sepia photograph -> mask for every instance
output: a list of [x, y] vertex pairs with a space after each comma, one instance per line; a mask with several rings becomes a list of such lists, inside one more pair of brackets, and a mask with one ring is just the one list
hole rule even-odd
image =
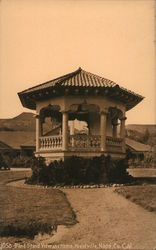
[[150, 0], [0, 0], [0, 250], [13, 249], [26, 249], [95, 250], [120, 250], [124, 249], [139, 250], [156, 250], [156, 73], [156, 25], [155, 21], [156, 11], [156, 1]]

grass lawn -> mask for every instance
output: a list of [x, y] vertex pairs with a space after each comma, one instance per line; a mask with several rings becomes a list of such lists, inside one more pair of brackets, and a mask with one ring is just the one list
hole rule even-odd
[[35, 189], [33, 186], [32, 189], [20, 188], [6, 186], [6, 182], [13, 180], [20, 179], [28, 174], [23, 171], [14, 172], [8, 171], [0, 171], [0, 232], [0, 236], [8, 235], [23, 235], [28, 234], [29, 236], [33, 236], [40, 231], [45, 232], [49, 231], [49, 227], [56, 225], [71, 225], [76, 223], [75, 216], [68, 202], [64, 193], [59, 190], [45, 189]]
[[118, 188], [115, 189], [115, 193], [116, 192], [121, 195], [122, 195], [127, 199], [128, 199], [137, 204], [141, 206], [149, 211], [156, 213], [156, 185], [144, 185], [146, 186], [141, 185], [138, 185], [134, 186], [125, 186]]
[[11, 181], [23, 179], [26, 177], [32, 176], [31, 175], [31, 171], [29, 170], [22, 171], [18, 170], [16, 171], [15, 169], [14, 171], [8, 170], [0, 170], [0, 185], [6, 184], [7, 183]]

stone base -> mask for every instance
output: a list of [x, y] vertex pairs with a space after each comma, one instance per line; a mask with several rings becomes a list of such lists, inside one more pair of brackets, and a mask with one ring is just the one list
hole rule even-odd
[[74, 155], [75, 156], [83, 157], [86, 158], [90, 158], [98, 156], [101, 156], [103, 153], [106, 157], [108, 154], [114, 159], [123, 159], [125, 156], [125, 154], [120, 152], [111, 152], [91, 151], [93, 152], [89, 151], [70, 151], [40, 151], [42, 152], [37, 152], [36, 151], [35, 156], [38, 157], [40, 156], [45, 158], [46, 160], [46, 164], [48, 164], [53, 161], [57, 160], [63, 160]]

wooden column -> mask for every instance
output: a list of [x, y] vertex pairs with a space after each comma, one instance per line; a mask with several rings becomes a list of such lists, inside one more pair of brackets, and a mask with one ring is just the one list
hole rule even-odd
[[70, 134], [73, 135], [74, 135], [74, 120], [71, 121]]
[[39, 114], [36, 114], [36, 152], [40, 151], [39, 150], [39, 137], [42, 136], [42, 124]]
[[74, 129], [75, 131], [74, 125], [74, 121], [75, 120], [71, 121], [71, 125], [70, 134], [72, 137], [71, 142], [73, 148], [74, 146]]
[[126, 150], [125, 145], [125, 122], [127, 118], [125, 117], [123, 117], [119, 120], [121, 121], [120, 128], [120, 137], [121, 137], [123, 141], [122, 142], [122, 151], [124, 154]]
[[106, 151], [106, 125], [107, 111], [105, 110], [103, 111], [101, 111], [100, 118], [100, 124], [101, 138], [101, 150], [102, 152]]
[[68, 113], [65, 111], [63, 111], [62, 114], [62, 138], [63, 140], [62, 147], [65, 152], [68, 148]]
[[118, 123], [114, 123], [113, 126], [113, 138], [116, 138], [117, 136], [117, 129]]

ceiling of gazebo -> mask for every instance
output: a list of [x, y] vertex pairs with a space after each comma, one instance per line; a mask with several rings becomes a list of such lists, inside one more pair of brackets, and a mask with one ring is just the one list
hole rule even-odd
[[[97, 105], [93, 104], [88, 104], [85, 102], [81, 103], [83, 104], [75, 104], [71, 105], [68, 112], [69, 118], [69, 120], [72, 120], [77, 119], [81, 121], [88, 121], [89, 117], [89, 114], [96, 113], [100, 111], [99, 107]], [[59, 122], [63, 121], [62, 120], [62, 114], [60, 111], [60, 107], [57, 105], [48, 105], [40, 110], [40, 118], [42, 122], [45, 122], [45, 118], [47, 117], [51, 117], [52, 120], [55, 119]]]
[[23, 106], [32, 109], [36, 109], [36, 102], [39, 101], [56, 97], [56, 96], [73, 95], [85, 95], [83, 94], [92, 95], [97, 95], [95, 96], [101, 95], [118, 100], [125, 104], [127, 110], [131, 109], [141, 101], [143, 97], [129, 90], [125, 89], [121, 87], [116, 83], [112, 81], [107, 79], [88, 72], [80, 68], [73, 72], [36, 86], [23, 91], [18, 94]]

